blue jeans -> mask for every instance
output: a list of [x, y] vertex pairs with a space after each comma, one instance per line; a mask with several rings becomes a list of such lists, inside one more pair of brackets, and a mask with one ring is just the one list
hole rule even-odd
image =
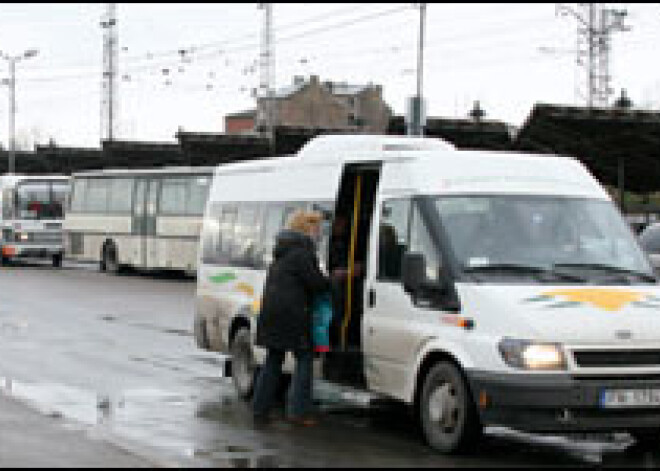
[[[293, 351], [296, 362], [295, 370], [288, 393], [287, 406], [287, 416], [296, 418], [303, 417], [310, 412], [312, 404], [313, 351]], [[255, 417], [266, 417], [272, 407], [275, 400], [286, 352], [280, 350], [268, 349], [266, 361], [256, 381], [253, 402], [253, 412]]]

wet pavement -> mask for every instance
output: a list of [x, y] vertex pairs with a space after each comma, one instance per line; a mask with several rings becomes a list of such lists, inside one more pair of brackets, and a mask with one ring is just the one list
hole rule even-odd
[[146, 460], [167, 466], [292, 467], [470, 467], [479, 466], [498, 467], [563, 466], [656, 468], [660, 465], [660, 443], [655, 451], [638, 449], [626, 434], [572, 437], [529, 435], [502, 428], [488, 428], [485, 440], [475, 455], [460, 457], [440, 456], [423, 444], [414, 423], [403, 408], [386, 404], [370, 407], [338, 397], [332, 389], [319, 388], [322, 424], [310, 429], [294, 428], [280, 421], [261, 429], [253, 428], [248, 407], [236, 397], [230, 379], [221, 377], [221, 356], [197, 349], [192, 334], [195, 283], [193, 279], [172, 275], [139, 275], [111, 276], [97, 272], [93, 267], [67, 265], [60, 271], [39, 263], [0, 268], [0, 396], [10, 397], [49, 418], [59, 419]]

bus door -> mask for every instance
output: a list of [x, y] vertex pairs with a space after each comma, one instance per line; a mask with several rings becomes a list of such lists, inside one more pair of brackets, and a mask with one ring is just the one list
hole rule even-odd
[[368, 162], [370, 163], [348, 164], [344, 169], [336, 201], [330, 247], [328, 268], [331, 273], [339, 270], [344, 276], [333, 277], [333, 300], [334, 314], [331, 329], [331, 353], [324, 368], [324, 375], [332, 381], [357, 385], [364, 385], [362, 353], [362, 319], [364, 311], [364, 284], [367, 269], [369, 240], [381, 170], [381, 162]]
[[133, 217], [132, 232], [136, 240], [138, 251], [138, 266], [145, 268], [156, 266], [157, 249], [156, 238], [156, 226], [158, 199], [158, 180], [151, 178], [137, 178]]

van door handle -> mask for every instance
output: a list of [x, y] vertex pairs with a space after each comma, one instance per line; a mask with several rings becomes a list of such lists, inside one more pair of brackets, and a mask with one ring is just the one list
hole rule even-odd
[[374, 289], [370, 289], [368, 295], [368, 307], [372, 308], [373, 307], [375, 306], [376, 300], [376, 294]]

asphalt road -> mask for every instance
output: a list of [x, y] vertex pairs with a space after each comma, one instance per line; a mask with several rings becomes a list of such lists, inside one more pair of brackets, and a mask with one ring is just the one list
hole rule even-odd
[[374, 408], [329, 399], [328, 390], [323, 391], [321, 426], [301, 430], [280, 422], [266, 429], [253, 429], [248, 407], [236, 397], [230, 379], [221, 377], [220, 356], [197, 349], [192, 334], [195, 282], [182, 276], [133, 274], [116, 276], [99, 273], [92, 267], [67, 265], [60, 270], [35, 263], [0, 268], [0, 393], [50, 417], [59, 417], [148, 461], [165, 466], [305, 467], [528, 467], [535, 466], [660, 467], [660, 442], [657, 451], [638, 450], [627, 435], [576, 437], [528, 435], [505, 429], [489, 429], [481, 447], [473, 456], [447, 457], [433, 452], [424, 445], [411, 419], [399, 408], [386, 405]]

